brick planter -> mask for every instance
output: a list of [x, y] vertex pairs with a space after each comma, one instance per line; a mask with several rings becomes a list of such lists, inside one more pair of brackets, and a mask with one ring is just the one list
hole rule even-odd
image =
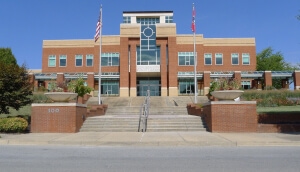
[[203, 116], [206, 122], [209, 131], [214, 132], [257, 132], [257, 121], [256, 102], [254, 101], [215, 101], [204, 104], [203, 109]]
[[74, 103], [45, 103], [41, 104], [32, 104], [31, 127], [31, 132], [36, 133], [73, 133], [78, 132], [83, 123], [84, 118], [87, 112], [86, 105]]

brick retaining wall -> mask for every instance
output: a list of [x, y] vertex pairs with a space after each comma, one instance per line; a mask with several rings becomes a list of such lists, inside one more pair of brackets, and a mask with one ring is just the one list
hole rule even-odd
[[86, 105], [73, 103], [46, 103], [42, 104], [32, 104], [31, 127], [31, 132], [36, 133], [73, 133], [78, 132], [83, 123], [84, 118], [87, 112]]

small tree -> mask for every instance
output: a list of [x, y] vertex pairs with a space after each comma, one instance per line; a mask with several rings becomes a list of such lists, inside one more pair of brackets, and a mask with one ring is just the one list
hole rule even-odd
[[32, 86], [30, 82], [29, 83], [29, 78], [25, 65], [21, 66], [21, 67], [16, 64], [7, 64], [6, 62], [0, 61], [0, 70], [1, 68], [0, 77], [0, 113], [3, 113], [8, 114], [9, 112], [9, 107], [11, 107], [17, 110], [21, 107], [31, 103], [33, 101], [30, 97], [31, 94], [32, 96]]
[[74, 80], [70, 82], [69, 82], [68, 86], [69, 90], [78, 94], [77, 99], [78, 101], [78, 97], [82, 97], [86, 94], [89, 94], [92, 90], [92, 88], [91, 88], [86, 85], [85, 86], [85, 82], [83, 78], [79, 78], [75, 80]]

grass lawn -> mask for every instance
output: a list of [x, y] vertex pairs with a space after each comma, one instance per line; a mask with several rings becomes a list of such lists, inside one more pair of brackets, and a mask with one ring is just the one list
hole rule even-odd
[[300, 114], [300, 105], [295, 105], [297, 106], [287, 106], [271, 107], [257, 107], [257, 112], [259, 113], [266, 112], [264, 113], [269, 112], [278, 112], [276, 113], [281, 112], [299, 112]]
[[31, 105], [26, 105], [28, 106], [25, 106], [19, 109], [19, 111], [14, 110], [16, 109], [10, 108], [10, 114], [0, 114], [0, 118], [6, 117], [9, 116], [19, 116], [17, 115], [31, 116]]

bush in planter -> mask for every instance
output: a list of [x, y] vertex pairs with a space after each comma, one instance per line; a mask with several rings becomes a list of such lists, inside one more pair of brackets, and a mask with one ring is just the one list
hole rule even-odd
[[13, 133], [18, 133], [23, 132], [27, 129], [28, 125], [28, 123], [25, 119], [17, 117], [13, 117], [15, 118], [1, 118], [0, 121], [0, 132]]
[[71, 90], [69, 91], [74, 92], [78, 94], [77, 99], [78, 101], [78, 97], [82, 97], [86, 94], [89, 94], [92, 90], [92, 88], [91, 88], [87, 86], [86, 86], [85, 82], [83, 78], [79, 78], [75, 80], [74, 80], [70, 82], [69, 82], [68, 86], [68, 90]]
[[238, 90], [242, 87], [241, 86], [238, 80], [234, 78], [221, 78], [212, 82], [211, 83], [209, 90], [209, 96], [211, 96], [211, 92], [215, 91], [226, 90]]

